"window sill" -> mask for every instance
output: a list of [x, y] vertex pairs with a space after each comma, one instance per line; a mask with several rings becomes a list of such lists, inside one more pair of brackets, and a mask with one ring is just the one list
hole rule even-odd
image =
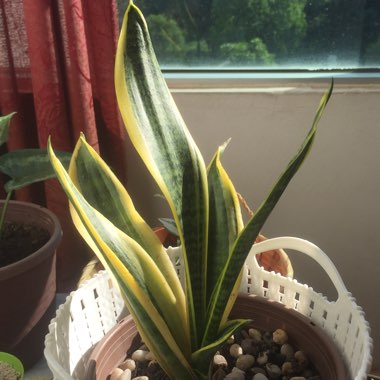
[[222, 70], [218, 71], [206, 70], [163, 70], [165, 78], [172, 92], [272, 92], [287, 92], [317, 93], [325, 91], [332, 77], [335, 81], [334, 92], [380, 92], [380, 69], [368, 71], [311, 71], [261, 71], [261, 72], [238, 70]]

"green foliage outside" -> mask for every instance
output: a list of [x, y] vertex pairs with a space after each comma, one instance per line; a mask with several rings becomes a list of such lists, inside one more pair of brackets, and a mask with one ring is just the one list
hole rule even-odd
[[243, 64], [249, 64], [254, 61], [256, 64], [266, 66], [274, 63], [274, 55], [269, 53], [267, 47], [260, 38], [255, 38], [248, 42], [235, 42], [225, 43], [220, 45], [220, 57], [225, 60], [221, 64], [230, 64], [235, 66]]
[[365, 56], [366, 58], [366, 62], [370, 65], [379, 65], [380, 59], [380, 38], [374, 42], [372, 43], [367, 47]]
[[186, 55], [187, 46], [183, 30], [182, 30], [174, 19], [161, 14], [153, 14], [147, 17], [147, 22], [149, 25], [151, 33], [152, 41], [158, 52], [160, 52], [160, 62], [163, 64], [178, 60], [183, 61]]
[[[255, 67], [322, 68], [380, 66], [380, 1], [375, 0], [185, 0], [135, 0], [146, 16], [153, 42], [160, 64], [166, 66], [217, 67], [221, 68], [236, 67]], [[119, 15], [123, 15], [129, 0], [118, 0]]]

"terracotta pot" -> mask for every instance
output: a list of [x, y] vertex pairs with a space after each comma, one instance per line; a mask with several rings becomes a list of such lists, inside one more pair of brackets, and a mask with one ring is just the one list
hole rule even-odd
[[[285, 277], [289, 277], [293, 278], [294, 273], [292, 265], [290, 260], [286, 252], [282, 249], [274, 249], [276, 250], [271, 250], [257, 254], [256, 257], [259, 266], [263, 266], [265, 270], [269, 272], [273, 271], [280, 274]], [[259, 234], [255, 242], [258, 243], [267, 240], [266, 236]]]
[[[285, 277], [293, 277], [293, 268], [290, 260], [286, 252], [282, 249], [277, 249], [260, 253], [256, 255], [259, 266], [262, 266], [266, 270], [270, 272], [273, 271], [280, 274]], [[169, 232], [166, 228], [162, 227], [155, 227], [154, 231], [161, 242], [166, 248], [170, 246], [174, 247], [178, 246], [178, 237]], [[263, 235], [259, 234], [255, 242], [261, 242], [268, 239]]]
[[[232, 318], [245, 318], [254, 320], [252, 326], [264, 330], [274, 330], [280, 327], [288, 332], [290, 343], [296, 347], [302, 349], [314, 364], [319, 372], [322, 379], [335, 380], [347, 380], [351, 378], [340, 353], [336, 346], [323, 330], [313, 324], [304, 316], [292, 309], [288, 309], [281, 304], [258, 296], [250, 295], [239, 295], [231, 314]], [[85, 380], [102, 380], [109, 379], [109, 373], [125, 359], [126, 353], [132, 351], [137, 348], [141, 340], [132, 318], [128, 316], [110, 331], [96, 346], [89, 358]]]
[[25, 369], [29, 368], [43, 356], [44, 338], [48, 329], [48, 325], [55, 312], [56, 274], [56, 259], [55, 252], [62, 236], [62, 231], [57, 217], [47, 209], [30, 203], [12, 201], [7, 212], [6, 220], [36, 225], [47, 230], [51, 236], [49, 241], [41, 248], [25, 258], [7, 266], [0, 268], [0, 351], [6, 351], [20, 358], [24, 365]]
[[178, 246], [178, 237], [172, 234], [166, 229], [163, 227], [157, 227], [153, 229], [153, 230], [159, 239], [162, 244], [167, 248], [167, 247], [171, 246], [173, 247]]

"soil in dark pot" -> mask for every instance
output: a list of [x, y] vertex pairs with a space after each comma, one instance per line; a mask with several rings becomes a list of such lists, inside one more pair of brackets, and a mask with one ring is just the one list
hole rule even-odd
[[[279, 328], [285, 330], [289, 336], [289, 343], [303, 351], [313, 364], [322, 380], [349, 380], [351, 377], [340, 352], [336, 346], [323, 330], [311, 323], [309, 319], [294, 310], [285, 307], [281, 304], [257, 296], [239, 295], [231, 314], [231, 318], [244, 318], [253, 319], [253, 327], [265, 331], [274, 331]], [[128, 316], [110, 331], [96, 346], [89, 358], [85, 380], [106, 380], [113, 369], [125, 360], [127, 354], [139, 347], [141, 340], [132, 318]]]
[[[55, 311], [56, 275], [56, 249], [62, 237], [62, 231], [57, 217], [47, 209], [31, 203], [12, 201], [7, 212], [6, 221], [7, 225], [3, 235], [4, 239], [0, 246], [0, 260], [3, 264], [0, 268], [0, 351], [6, 351], [20, 358], [25, 368], [29, 368], [43, 356], [44, 338], [48, 329], [48, 325]], [[26, 252], [22, 250], [24, 238], [28, 247]]]

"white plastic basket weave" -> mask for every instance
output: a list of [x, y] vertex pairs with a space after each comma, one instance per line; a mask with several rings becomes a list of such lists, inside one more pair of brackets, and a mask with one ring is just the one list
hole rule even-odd
[[[256, 294], [280, 302], [310, 318], [312, 322], [324, 328], [342, 351], [354, 380], [365, 380], [371, 364], [372, 342], [369, 325], [366, 321], [362, 310], [345, 287], [339, 274], [330, 259], [315, 245], [305, 240], [289, 237], [269, 239], [253, 246], [245, 265], [245, 271], [240, 289], [242, 292]], [[71, 293], [57, 311], [56, 316], [51, 323], [45, 341], [45, 357], [55, 379], [62, 380], [83, 379], [86, 359], [94, 346], [127, 312], [124, 308], [122, 297], [112, 283], [106, 272], [101, 271], [76, 291]], [[290, 278], [286, 278], [273, 272], [268, 272], [258, 266], [255, 255], [262, 252], [281, 248], [303, 252], [318, 262], [330, 277], [338, 293], [338, 301], [332, 302], [306, 285], [301, 284]], [[183, 266], [180, 248], [169, 248], [168, 253], [177, 270], [179, 277], [183, 279]]]

